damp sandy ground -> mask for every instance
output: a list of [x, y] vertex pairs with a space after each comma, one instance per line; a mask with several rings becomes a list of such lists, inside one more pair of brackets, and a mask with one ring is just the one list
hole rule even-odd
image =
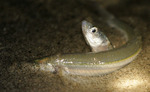
[[[142, 50], [138, 57], [130, 64], [123, 68], [117, 71], [107, 75], [94, 77], [70, 76], [61, 76], [57, 74], [53, 74], [49, 72], [38, 70], [32, 60], [42, 57], [65, 53], [74, 53], [89, 52], [90, 48], [86, 44], [83, 36], [81, 30], [81, 21], [85, 19], [90, 21], [97, 26], [101, 27], [98, 21], [98, 17], [92, 12], [84, 5], [79, 2], [81, 0], [23, 0], [1, 0], [0, 3], [0, 91], [11, 91], [32, 92], [36, 91], [41, 92], [90, 92], [150, 92], [150, 25], [150, 0], [119, 0], [106, 2], [106, 0], [97, 0], [99, 4], [100, 4], [106, 8], [111, 12], [119, 19], [125, 22], [136, 30], [140, 30], [139, 31], [142, 37]], [[114, 38], [113, 40], [117, 47], [118, 40], [120, 41], [119, 36], [112, 35], [106, 31], [106, 33], [110, 38]], [[110, 28], [104, 27], [104, 31]], [[86, 0], [84, 1], [86, 4]]]

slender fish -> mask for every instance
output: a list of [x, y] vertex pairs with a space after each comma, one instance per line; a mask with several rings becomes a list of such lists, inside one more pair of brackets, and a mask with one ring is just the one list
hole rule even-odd
[[[91, 46], [92, 52], [87, 53], [71, 54], [66, 54], [53, 56], [47, 57], [40, 59], [35, 60], [35, 62], [39, 64], [41, 69], [42, 69], [45, 71], [49, 71], [54, 72], [61, 71], [65, 74], [77, 75], [88, 76], [94, 76], [107, 74], [115, 71], [123, 67], [128, 64], [135, 59], [141, 50], [141, 38], [138, 34], [133, 31], [133, 28], [132, 28], [126, 24], [118, 20], [111, 14], [102, 8], [98, 6], [97, 7], [97, 11], [100, 16], [104, 19], [102, 20], [108, 24], [108, 25], [117, 29], [124, 34], [127, 40], [126, 44], [118, 48], [113, 48], [113, 47], [106, 36], [100, 31], [96, 28], [98, 27], [93, 27], [92, 24], [86, 21], [83, 21], [82, 24], [82, 28], [84, 36], [88, 45]], [[90, 33], [94, 33], [94, 35], [93, 35]]]

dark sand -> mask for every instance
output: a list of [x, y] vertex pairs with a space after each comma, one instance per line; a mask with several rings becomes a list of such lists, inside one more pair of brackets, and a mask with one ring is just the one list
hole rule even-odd
[[132, 63], [125, 67], [117, 71], [107, 75], [95, 77], [68, 76], [61, 76], [57, 74], [53, 74], [39, 70], [34, 68], [34, 63], [31, 61], [45, 56], [49, 56], [61, 53], [72, 53], [87, 52], [91, 50], [86, 44], [83, 37], [81, 30], [81, 20], [86, 19], [92, 21], [95, 25], [100, 25], [98, 21], [94, 21], [99, 17], [94, 14], [86, 7], [78, 2], [79, 0], [23, 0], [1, 0], [0, 3], [0, 60], [0, 92], [6, 91], [31, 92], [37, 91], [48, 92], [88, 92], [92, 91], [97, 92], [150, 92], [150, 25], [150, 0], [117, 0], [116, 2], [109, 0], [109, 2], [105, 2], [106, 0], [101, 1], [96, 0], [111, 12], [119, 19], [125, 22], [137, 30], [138, 29], [142, 36], [142, 44], [143, 48], [142, 51], [136, 59]]

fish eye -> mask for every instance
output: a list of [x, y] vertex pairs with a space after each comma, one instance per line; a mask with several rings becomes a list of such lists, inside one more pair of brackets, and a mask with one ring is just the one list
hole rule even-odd
[[95, 27], [91, 29], [91, 32], [94, 33], [97, 31], [97, 27], [96, 29]]
[[92, 32], [95, 33], [96, 31], [96, 29], [93, 29]]

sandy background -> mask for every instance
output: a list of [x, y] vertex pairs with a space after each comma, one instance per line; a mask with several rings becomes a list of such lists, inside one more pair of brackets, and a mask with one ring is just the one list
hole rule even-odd
[[[90, 92], [88, 91], [97, 92], [150, 92], [150, 25], [150, 0], [115, 0], [117, 1], [111, 0], [108, 1], [104, 0], [97, 0], [99, 4], [100, 4], [106, 8], [111, 12], [119, 19], [125, 22], [131, 26], [136, 30], [138, 29], [142, 37], [142, 44], [143, 48], [142, 51], [136, 59], [132, 63], [116, 72], [104, 76], [92, 77], [70, 76], [61, 76], [57, 74], [53, 74], [39, 70], [34, 68], [35, 64], [34, 65], [33, 60], [46, 56], [49, 56], [62, 53], [70, 53], [89, 52], [90, 48], [86, 44], [83, 36], [81, 30], [81, 20], [86, 19], [92, 21], [95, 25], [99, 25], [99, 21], [95, 21], [98, 17], [85, 6], [78, 2], [81, 0], [17, 0], [1, 0], [0, 3], [0, 91], [11, 91], [32, 92], [36, 91], [51, 92]], [[120, 40], [115, 40], [116, 43]], [[111, 37], [109, 33], [107, 35]], [[84, 1], [86, 4], [86, 0]]]

